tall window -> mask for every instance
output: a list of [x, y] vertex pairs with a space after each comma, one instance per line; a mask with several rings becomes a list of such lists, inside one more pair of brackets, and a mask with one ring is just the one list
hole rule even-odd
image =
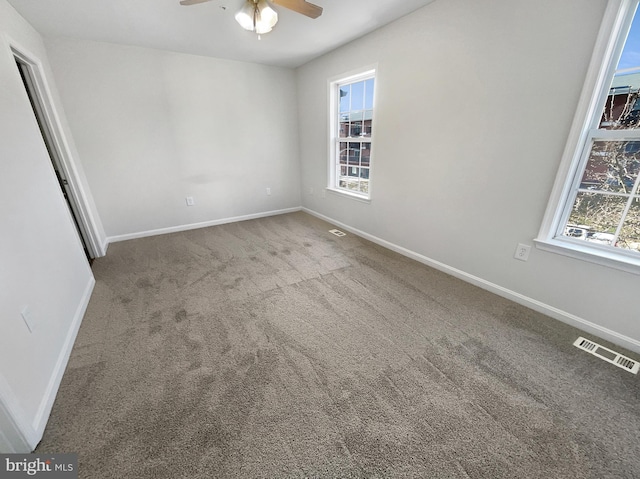
[[364, 198], [370, 198], [372, 136], [373, 131], [375, 71], [369, 71], [364, 73], [331, 83], [331, 114], [332, 118], [331, 133], [331, 148], [330, 173], [329, 188]]
[[592, 97], [589, 117], [585, 120], [564, 191], [564, 197], [560, 199], [555, 218], [547, 232], [546, 243], [578, 252], [586, 259], [591, 259], [587, 255], [597, 257], [596, 262], [618, 266], [624, 263], [624, 269], [640, 272], [640, 180], [640, 15], [636, 14], [638, 0], [624, 0], [613, 23], [612, 34]]

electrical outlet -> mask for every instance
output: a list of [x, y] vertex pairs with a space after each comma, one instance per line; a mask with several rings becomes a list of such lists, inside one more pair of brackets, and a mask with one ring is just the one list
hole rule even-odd
[[187, 197], [186, 198], [186, 202], [187, 206], [193, 206], [195, 203], [194, 197], [189, 196]]
[[271, 194], [271, 188], [267, 187], [266, 189], [266, 193], [269, 197]]
[[311, 187], [309, 189], [309, 194], [312, 195], [314, 194], [314, 189], [315, 188]]
[[518, 244], [514, 256], [515, 259], [523, 261], [527, 261], [528, 259], [531, 248], [531, 246], [529, 245], [522, 244]]

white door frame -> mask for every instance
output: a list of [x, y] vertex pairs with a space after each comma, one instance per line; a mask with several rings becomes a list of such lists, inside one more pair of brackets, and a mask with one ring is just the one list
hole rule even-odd
[[51, 161], [55, 162], [64, 182], [71, 209], [70, 214], [76, 217], [79, 229], [89, 254], [93, 258], [104, 256], [106, 252], [105, 246], [100, 240], [93, 214], [88, 206], [87, 196], [81, 182], [71, 154], [68, 143], [60, 125], [60, 119], [51, 99], [51, 92], [43, 72], [42, 64], [36, 57], [20, 46], [9, 40], [11, 52], [15, 59], [26, 66], [29, 70], [34, 89], [33, 93], [37, 96], [38, 106], [43, 119], [47, 124], [53, 149]]

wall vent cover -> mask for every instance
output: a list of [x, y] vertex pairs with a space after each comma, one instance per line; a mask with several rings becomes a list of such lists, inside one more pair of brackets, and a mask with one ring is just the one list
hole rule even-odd
[[640, 363], [587, 339], [580, 337], [572, 344], [577, 347], [587, 352], [634, 374], [638, 373], [640, 369]]
[[331, 229], [333, 230], [329, 230], [329, 232], [339, 237], [347, 236], [345, 235], [347, 234], [337, 229]]

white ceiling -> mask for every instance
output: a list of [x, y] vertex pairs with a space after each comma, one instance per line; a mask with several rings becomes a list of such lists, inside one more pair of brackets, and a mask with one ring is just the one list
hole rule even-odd
[[260, 41], [255, 34], [245, 31], [235, 22], [234, 15], [244, 0], [213, 0], [207, 3], [184, 7], [176, 0], [9, 0], [10, 4], [44, 36], [57, 37], [68, 37], [132, 45], [207, 56], [288, 67], [295, 67], [418, 9], [434, 0], [310, 0], [324, 9], [323, 15], [314, 20], [275, 5], [280, 20], [271, 33], [264, 35]]

